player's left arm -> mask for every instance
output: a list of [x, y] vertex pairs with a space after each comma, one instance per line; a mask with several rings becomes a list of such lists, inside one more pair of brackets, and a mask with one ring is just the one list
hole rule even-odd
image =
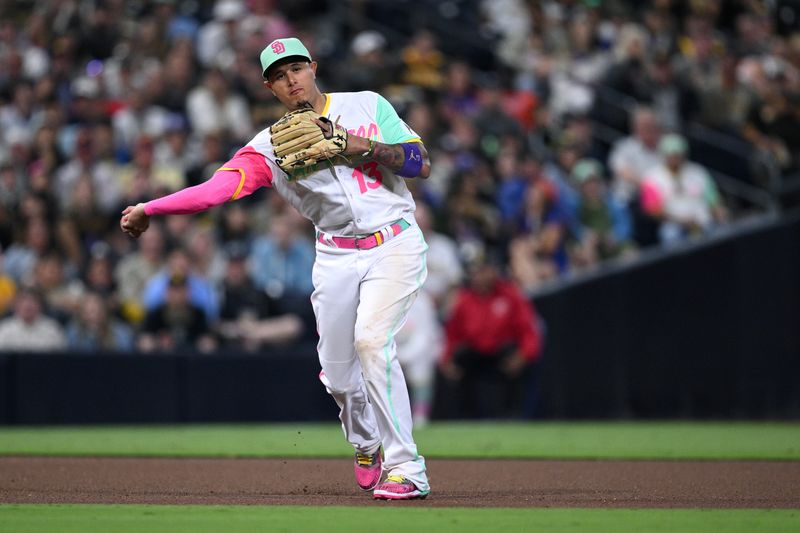
[[419, 135], [410, 128], [399, 116], [394, 108], [383, 96], [377, 95], [375, 118], [382, 141], [352, 135], [348, 136], [347, 147], [345, 151], [346, 155], [360, 156], [366, 159], [375, 161], [391, 170], [397, 175], [409, 178], [418, 177], [424, 179], [430, 177], [431, 165], [428, 153]]
[[349, 134], [347, 148], [344, 153], [348, 155], [360, 155], [369, 160], [373, 160], [390, 169], [398, 175], [409, 178], [418, 177], [424, 179], [429, 177], [431, 168], [428, 153], [421, 139], [402, 143], [388, 144]]

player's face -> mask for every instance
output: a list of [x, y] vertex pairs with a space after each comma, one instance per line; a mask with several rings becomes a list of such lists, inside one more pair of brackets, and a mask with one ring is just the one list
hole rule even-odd
[[317, 91], [315, 81], [317, 62], [298, 61], [272, 67], [268, 74], [268, 78], [265, 84], [284, 105], [291, 110], [301, 108], [308, 102], [313, 102]]

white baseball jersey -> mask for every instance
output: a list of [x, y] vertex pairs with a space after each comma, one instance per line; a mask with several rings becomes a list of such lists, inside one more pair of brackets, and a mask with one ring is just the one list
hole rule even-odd
[[[272, 186], [303, 215], [314, 223], [319, 231], [335, 235], [350, 236], [370, 234], [402, 218], [410, 219], [415, 209], [415, 204], [402, 177], [374, 161], [366, 161], [354, 167], [337, 157], [335, 165], [323, 163], [289, 176], [276, 164], [269, 129], [264, 129], [247, 144], [265, 157], [272, 172]], [[348, 133], [390, 144], [419, 141], [419, 136], [401, 119], [388, 101], [377, 93], [366, 91], [355, 93], [326, 93], [326, 104], [321, 114], [345, 127]]]
[[[263, 186], [272, 186], [327, 237], [317, 240], [312, 280], [315, 289], [311, 296], [319, 337], [317, 350], [322, 369], [321, 380], [340, 407], [340, 417], [346, 438], [358, 452], [371, 454], [384, 447], [383, 468], [414, 483], [423, 494], [429, 491], [424, 457], [418, 454], [412, 435], [412, 418], [406, 383], [397, 357], [395, 337], [403, 325], [427, 275], [425, 256], [428, 246], [413, 217], [415, 205], [403, 179], [375, 161], [337, 157], [333, 164], [325, 162], [290, 176], [277, 166], [268, 128], [259, 133], [205, 183], [146, 203], [146, 214], [194, 213], [246, 195]], [[373, 92], [327, 94], [323, 113], [355, 135], [391, 144], [420, 141], [384, 98]], [[361, 248], [342, 246], [328, 236], [356, 237], [375, 233], [377, 246]]]
[[[427, 245], [414, 219], [415, 204], [403, 178], [376, 162], [348, 156], [349, 161], [341, 157], [289, 175], [276, 164], [269, 129], [264, 129], [220, 170], [237, 171], [240, 176], [239, 185], [231, 199], [248, 194], [260, 186], [271, 186], [316, 226], [317, 230], [330, 236], [354, 237], [376, 233], [401, 219], [408, 223], [402, 232], [370, 249], [348, 249], [318, 241], [313, 277], [314, 291], [311, 297], [320, 338], [317, 349], [322, 369], [321, 380], [340, 407], [340, 417], [346, 438], [358, 452], [373, 453], [382, 445], [384, 452], [384, 468], [411, 481], [425, 494], [429, 489], [424, 457], [418, 454], [412, 435], [412, 418], [407, 388], [397, 356], [395, 337], [402, 327], [427, 275], [425, 256]], [[323, 115], [345, 127], [350, 134], [390, 144], [420, 141], [418, 135], [405, 124], [386, 100], [374, 92], [327, 94]]]

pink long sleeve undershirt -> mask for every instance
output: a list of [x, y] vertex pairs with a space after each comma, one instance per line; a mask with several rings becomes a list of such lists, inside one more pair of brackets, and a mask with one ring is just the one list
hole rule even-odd
[[198, 185], [184, 189], [146, 203], [144, 208], [146, 215], [194, 214], [229, 201], [247, 196], [262, 186], [271, 186], [272, 174], [262, 154], [258, 153], [249, 145], [238, 151], [229, 161], [208, 180]]

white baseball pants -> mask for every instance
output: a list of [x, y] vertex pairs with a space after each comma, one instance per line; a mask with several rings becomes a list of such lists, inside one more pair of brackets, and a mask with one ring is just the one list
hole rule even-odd
[[407, 314], [427, 275], [425, 256], [428, 247], [419, 228], [415, 224], [381, 245], [368, 250], [341, 249], [317, 243], [316, 260], [313, 271], [314, 292], [311, 297], [319, 334], [318, 353], [322, 369], [320, 378], [340, 408], [340, 417], [345, 437], [360, 453], [374, 453], [382, 443], [384, 450], [384, 469], [393, 474], [403, 475], [421, 490], [429, 490], [424, 457], [418, 454], [412, 435], [412, 417], [406, 384], [396, 353], [395, 335], [405, 322]]

